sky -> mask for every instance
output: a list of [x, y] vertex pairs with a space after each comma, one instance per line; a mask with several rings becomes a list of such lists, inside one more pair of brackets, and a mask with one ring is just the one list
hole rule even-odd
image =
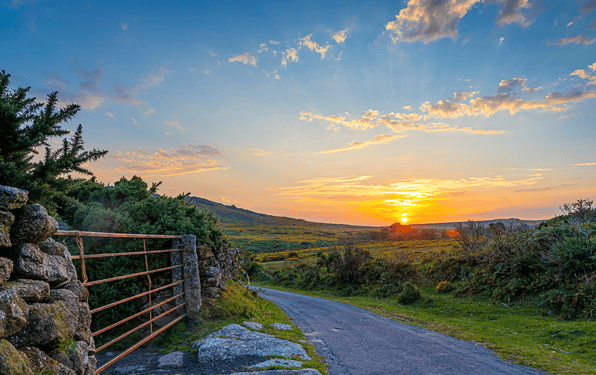
[[263, 213], [320, 222], [371, 225], [441, 222], [503, 218], [544, 219], [558, 215], [563, 204], [596, 197], [596, 0], [541, 0], [275, 1], [137, 1], [94, 1], [0, 0], [0, 68], [10, 74], [12, 87], [31, 87], [29, 93], [40, 101], [56, 90], [61, 104], [78, 103], [81, 112], [63, 127], [74, 131], [82, 123], [86, 147], [109, 150], [107, 157], [88, 166], [100, 182], [112, 184], [123, 177], [139, 176], [149, 183], [163, 181], [158, 193], [173, 196], [184, 193]]

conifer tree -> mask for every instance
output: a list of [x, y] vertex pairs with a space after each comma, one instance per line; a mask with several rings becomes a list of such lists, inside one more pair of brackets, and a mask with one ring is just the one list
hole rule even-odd
[[[57, 92], [50, 93], [45, 103], [35, 102], [36, 98], [27, 98], [30, 87], [13, 90], [9, 86], [11, 76], [2, 70], [0, 77], [0, 185], [13, 186], [28, 190], [30, 201], [42, 203], [52, 212], [56, 207], [57, 201], [74, 181], [70, 175], [64, 178], [64, 175], [75, 172], [92, 177], [92, 172], [82, 166], [106, 156], [107, 151], [94, 149], [90, 151], [85, 150], [82, 135], [82, 125], [77, 126], [77, 130], [71, 138], [64, 138], [61, 147], [52, 151], [48, 139], [65, 136], [71, 132], [62, 128], [60, 124], [72, 120], [81, 107], [76, 104], [69, 104], [62, 108], [57, 108]], [[45, 156], [36, 158], [40, 148], [45, 147]]]

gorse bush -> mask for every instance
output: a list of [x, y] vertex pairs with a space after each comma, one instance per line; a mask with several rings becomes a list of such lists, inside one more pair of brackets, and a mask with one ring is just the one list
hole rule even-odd
[[563, 214], [543, 223], [536, 229], [529, 229], [519, 222], [508, 224], [497, 223], [486, 226], [472, 221], [458, 229], [458, 247], [428, 256], [420, 256], [415, 260], [405, 251], [399, 250], [392, 256], [375, 258], [367, 251], [354, 244], [345, 245], [342, 251], [318, 254], [316, 262], [260, 271], [261, 280], [281, 285], [308, 289], [327, 288], [341, 295], [370, 294], [382, 298], [414, 293], [405, 283], [434, 284], [439, 292], [453, 292], [456, 296], [479, 295], [488, 297], [495, 302], [531, 301], [543, 314], [555, 316], [561, 319], [592, 319], [596, 309], [596, 212], [592, 207], [592, 201], [585, 199], [561, 207]]

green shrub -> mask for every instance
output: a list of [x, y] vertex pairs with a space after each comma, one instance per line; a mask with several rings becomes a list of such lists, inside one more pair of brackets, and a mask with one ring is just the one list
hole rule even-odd
[[442, 293], [447, 293], [453, 291], [455, 288], [454, 284], [449, 281], [446, 280], [439, 283], [436, 288], [437, 292]]
[[415, 302], [421, 298], [421, 294], [417, 287], [412, 284], [413, 283], [409, 282], [404, 283], [403, 287], [403, 291], [399, 294], [398, 301], [401, 304], [407, 305], [411, 304]]

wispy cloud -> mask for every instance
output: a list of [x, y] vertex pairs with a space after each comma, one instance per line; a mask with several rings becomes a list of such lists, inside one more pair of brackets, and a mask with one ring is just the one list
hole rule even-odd
[[172, 127], [184, 132], [186, 129], [180, 125], [180, 123], [176, 121], [163, 121], [163, 125], [164, 124], [168, 126]]
[[298, 54], [296, 53], [299, 51], [295, 48], [290, 48], [283, 51], [284, 55], [281, 62], [281, 66], [287, 66], [288, 61], [289, 62], [297, 62], [299, 58]]
[[563, 46], [569, 44], [573, 44], [573, 43], [577, 44], [586, 45], [584, 46], [590, 45], [595, 42], [596, 42], [596, 38], [592, 38], [582, 34], [574, 36], [559, 39], [553, 43], [549, 42], [547, 44], [551, 44]]
[[347, 34], [351, 29], [349, 28], [345, 28], [347, 29], [337, 31], [337, 32], [330, 34], [330, 35], [335, 42], [338, 43], [343, 43], [347, 38]]
[[578, 166], [596, 166], [596, 162], [591, 162], [593, 163], [583, 163], [573, 164], [571, 165]]
[[371, 145], [380, 144], [386, 144], [392, 142], [398, 138], [406, 136], [405, 135], [396, 136], [398, 135], [378, 134], [373, 139], [366, 141], [362, 142], [358, 141], [355, 141], [343, 147], [336, 149], [328, 150], [319, 152], [316, 154], [326, 154], [357, 149], [361, 149], [367, 147]]
[[144, 112], [145, 117], [148, 117], [150, 115], [155, 114], [155, 110], [152, 108], [148, 108], [147, 111]]
[[139, 125], [138, 124], [137, 120], [133, 117], [132, 116], [132, 120], [135, 125]]
[[128, 30], [128, 25], [125, 23], [121, 23], [120, 25], [121, 29], [125, 31]]
[[105, 112], [105, 114], [106, 116], [112, 118], [116, 116], [112, 113], [110, 112]]
[[230, 58], [229, 57], [228, 62], [240, 62], [246, 65], [252, 65], [257, 68], [257, 60], [255, 56], [251, 56], [248, 52], [243, 52], [245, 53]]
[[159, 68], [156, 72], [147, 74], [138, 79], [142, 82], [141, 87], [145, 88], [147, 87], [156, 86], [160, 84], [160, 83], [164, 81], [165, 77], [169, 72], [169, 70], [164, 68]]
[[120, 164], [110, 172], [118, 177], [124, 174], [136, 174], [142, 176], [158, 176], [163, 177], [194, 173], [218, 169], [229, 169], [221, 165], [222, 152], [208, 145], [182, 144], [177, 147], [166, 150], [160, 148], [155, 152], [150, 152], [139, 149], [135, 151], [125, 152], [118, 151], [115, 155], [108, 156]]
[[253, 155], [262, 156], [272, 154], [270, 153], [272, 152], [261, 149], [249, 149], [248, 154]]
[[497, 45], [501, 46], [502, 42], [503, 44], [504, 38], [505, 37], [501, 37], [499, 40], [499, 44]]

